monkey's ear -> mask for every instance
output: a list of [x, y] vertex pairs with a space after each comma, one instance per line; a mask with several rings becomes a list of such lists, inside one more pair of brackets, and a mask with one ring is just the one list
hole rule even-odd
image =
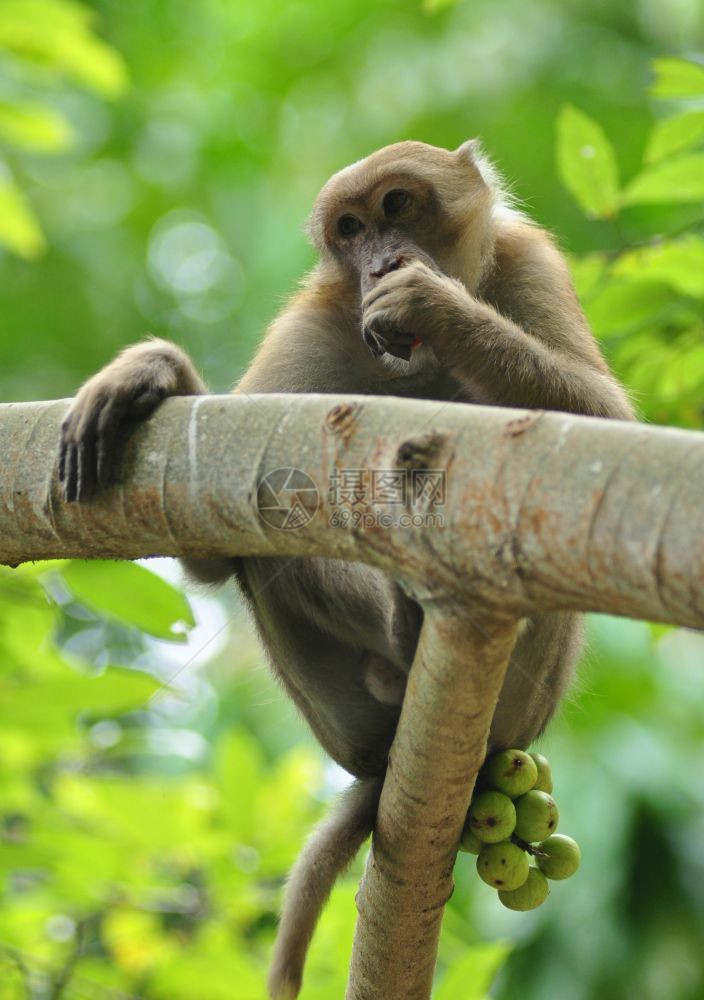
[[467, 140], [460, 145], [455, 152], [458, 157], [467, 161], [476, 166], [482, 158], [483, 154], [480, 139], [476, 137]]
[[460, 162], [466, 166], [474, 177], [478, 177], [487, 187], [496, 192], [502, 192], [504, 188], [497, 170], [483, 150], [480, 138], [472, 138], [461, 144], [455, 152]]

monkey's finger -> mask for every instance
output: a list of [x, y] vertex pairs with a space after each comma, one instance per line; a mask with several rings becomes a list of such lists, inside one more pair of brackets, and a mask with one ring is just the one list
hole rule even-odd
[[82, 437], [76, 448], [76, 499], [81, 500], [87, 499], [93, 491], [95, 484], [95, 464], [96, 444], [95, 435]]
[[393, 343], [397, 345], [410, 346], [416, 335], [400, 328], [399, 319], [394, 311], [379, 308], [366, 314], [363, 318], [364, 326], [383, 344]]
[[148, 388], [135, 396], [129, 406], [129, 416], [142, 419], [147, 416], [163, 401], [167, 394], [165, 391], [157, 388]]
[[385, 352], [406, 361], [410, 360], [412, 345], [415, 339], [415, 335], [400, 331], [396, 328], [392, 321], [380, 314], [371, 319], [364, 327], [364, 339], [375, 357], [381, 357]]
[[96, 484], [101, 487], [105, 486], [113, 480], [119, 449], [119, 440], [120, 434], [124, 427], [126, 418], [132, 409], [131, 393], [116, 392], [107, 401], [98, 415], [96, 424], [95, 469]]
[[101, 423], [114, 397], [104, 391], [88, 397], [81, 412], [76, 434], [78, 455], [78, 499], [85, 499], [93, 493], [98, 484], [98, 460], [99, 440], [101, 432]]
[[84, 498], [86, 490], [85, 485], [82, 481], [81, 469], [84, 462], [82, 458], [83, 443], [67, 441], [62, 446], [62, 451], [60, 458], [59, 476], [64, 500], [68, 502], [74, 502]]
[[74, 502], [78, 499], [77, 490], [77, 480], [78, 470], [77, 465], [76, 446], [72, 443], [67, 443], [66, 448], [64, 466], [63, 493], [65, 502]]
[[383, 275], [363, 297], [362, 304], [363, 310], [370, 307], [384, 298], [392, 294], [420, 287], [430, 273], [430, 269], [420, 261], [413, 261], [403, 267]]
[[365, 295], [362, 300], [362, 306], [363, 310], [369, 308], [397, 290], [399, 286], [402, 287], [407, 284], [408, 280], [402, 269], [383, 276]]
[[385, 352], [385, 348], [371, 330], [366, 325], [363, 329], [363, 334], [365, 343], [375, 358], [381, 357]]
[[98, 434], [96, 445], [95, 470], [96, 482], [99, 487], [105, 487], [113, 480], [116, 463], [117, 445], [117, 426], [111, 425]]
[[[396, 276], [402, 272], [393, 272], [392, 274], [379, 281], [364, 297], [362, 301], [362, 307], [363, 311], [367, 310], [375, 305], [395, 291], [399, 282]], [[397, 279], [393, 283], [385, 279], [393, 277]], [[399, 284], [405, 284], [402, 280]]]
[[152, 386], [145, 388], [138, 384], [130, 388], [115, 392], [107, 401], [98, 415], [96, 430], [96, 483], [102, 487], [113, 481], [119, 453], [119, 439], [127, 423], [148, 416], [163, 400], [167, 393], [164, 389]]
[[68, 444], [62, 429], [62, 435], [60, 441], [58, 467], [58, 474], [59, 482], [63, 485], [65, 477], [66, 461], [66, 455]]

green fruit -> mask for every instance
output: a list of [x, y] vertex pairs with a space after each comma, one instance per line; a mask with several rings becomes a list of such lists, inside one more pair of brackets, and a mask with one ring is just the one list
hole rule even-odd
[[548, 793], [552, 793], [553, 789], [553, 783], [550, 763], [546, 757], [538, 753], [531, 753], [529, 756], [533, 759], [536, 764], [538, 771], [538, 777], [534, 789]]
[[518, 911], [525, 911], [533, 909], [541, 905], [548, 896], [550, 889], [547, 880], [541, 871], [531, 866], [526, 880], [523, 885], [514, 890], [499, 890], [499, 898], [502, 904], [510, 909]]
[[521, 750], [509, 749], [496, 754], [488, 760], [483, 770], [484, 776], [488, 785], [512, 798], [516, 798], [533, 788], [536, 782], [538, 775], [537, 765], [527, 753]]
[[479, 854], [482, 847], [482, 843], [476, 835], [470, 828], [466, 827], [463, 831], [460, 843], [460, 850], [477, 855]]
[[516, 823], [516, 812], [513, 801], [506, 795], [497, 791], [485, 791], [476, 797], [471, 804], [468, 815], [467, 824], [480, 841], [487, 843], [497, 843], [508, 839], [513, 831]]
[[546, 856], [536, 858], [539, 867], [545, 876], [554, 880], [561, 880], [571, 877], [578, 869], [581, 859], [581, 854], [579, 846], [572, 838], [564, 835], [556, 834], [537, 845], [537, 850]]
[[528, 857], [523, 850], [513, 843], [506, 841], [498, 844], [488, 844], [483, 846], [477, 860], [477, 870], [481, 878], [488, 884], [498, 889], [516, 889], [523, 884], [528, 876], [529, 866]]
[[542, 791], [531, 790], [520, 797], [515, 803], [517, 820], [514, 832], [516, 837], [530, 843], [544, 840], [557, 830], [559, 813], [554, 799], [548, 794]]

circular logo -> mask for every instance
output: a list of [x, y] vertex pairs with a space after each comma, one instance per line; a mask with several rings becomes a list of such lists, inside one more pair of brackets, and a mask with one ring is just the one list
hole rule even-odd
[[257, 506], [259, 514], [268, 525], [279, 530], [290, 531], [304, 527], [311, 521], [319, 506], [319, 496], [317, 488], [312, 479], [303, 471], [295, 468], [280, 468], [269, 473], [259, 482], [257, 490]]

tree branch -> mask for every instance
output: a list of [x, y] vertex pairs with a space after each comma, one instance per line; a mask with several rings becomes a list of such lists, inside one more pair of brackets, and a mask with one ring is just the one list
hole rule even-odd
[[[0, 485], [0, 563], [60, 557], [136, 558], [154, 554], [211, 558], [226, 555], [315, 555], [365, 561], [403, 579], [420, 600], [451, 593], [519, 617], [540, 609], [594, 610], [697, 627], [704, 625], [704, 434], [569, 415], [380, 397], [341, 397], [318, 395], [270, 395], [255, 397], [204, 397], [170, 399], [128, 439], [118, 485], [87, 504], [64, 504], [60, 498], [53, 467], [65, 401], [0, 406], [0, 452], [5, 467]], [[443, 526], [335, 526], [329, 488], [337, 469], [423, 469], [445, 469], [448, 487]], [[317, 486], [321, 506], [306, 526], [289, 532], [270, 527], [257, 512], [257, 486], [266, 473], [291, 465], [303, 470]], [[357, 509], [362, 517], [390, 510], [366, 497]], [[409, 509], [420, 514], [429, 509], [421, 503]]]
[[357, 902], [359, 910], [346, 1000], [427, 1000], [430, 994], [444, 906], [453, 891], [452, 871], [477, 772], [483, 762], [489, 729], [515, 637], [515, 624], [487, 619], [458, 606], [425, 607], [425, 619], [389, 761], [370, 854]]
[[[602, 611], [696, 627], [704, 626], [704, 435], [570, 415], [389, 398], [269, 395], [170, 399], [127, 440], [118, 483], [87, 504], [64, 504], [54, 470], [59, 428], [67, 402], [0, 406], [0, 449], [5, 467], [0, 487], [0, 563], [68, 556], [134, 558], [155, 554], [201, 558], [255, 555], [315, 555], [368, 562], [395, 577], [424, 608], [425, 619], [383, 790], [372, 852], [361, 891], [348, 1000], [425, 1000], [429, 995], [443, 906], [450, 893], [452, 864], [519, 617], [553, 609]], [[385, 525], [379, 518], [389, 507], [364, 491], [355, 508], [361, 519], [341, 523], [331, 485], [342, 470], [395, 470], [408, 474], [441, 469], [448, 478], [442, 525], [427, 518], [439, 509], [426, 497], [408, 501], [393, 513], [420, 516], [405, 525], [398, 516]], [[318, 490], [300, 492], [302, 526], [290, 531], [270, 526], [258, 505], [258, 485], [268, 473], [291, 466], [303, 471]]]

